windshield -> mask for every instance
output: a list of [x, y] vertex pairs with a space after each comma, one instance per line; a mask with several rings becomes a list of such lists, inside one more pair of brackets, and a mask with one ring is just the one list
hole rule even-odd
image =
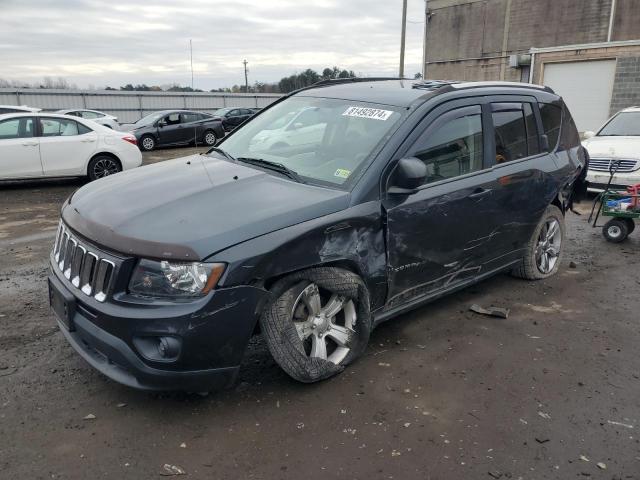
[[163, 116], [165, 114], [159, 113], [155, 113], [146, 116], [142, 118], [135, 122], [135, 125], [142, 126], [144, 126], [152, 124]]
[[640, 136], [640, 112], [623, 112], [613, 117], [601, 130], [598, 134], [598, 136]]
[[216, 110], [214, 113], [214, 115], [218, 116], [222, 116], [232, 110], [232, 108], [223, 108]]
[[233, 157], [259, 159], [281, 164], [297, 173], [307, 181], [315, 180], [322, 184], [342, 185], [366, 164], [372, 153], [386, 138], [401, 117], [400, 108], [355, 101], [295, 96], [281, 102], [256, 117], [222, 142], [221, 148]]

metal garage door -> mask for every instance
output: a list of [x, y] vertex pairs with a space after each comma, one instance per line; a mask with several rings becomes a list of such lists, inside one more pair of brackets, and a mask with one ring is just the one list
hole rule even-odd
[[588, 130], [596, 130], [608, 119], [616, 66], [616, 60], [599, 60], [597, 61], [581, 61], [561, 63], [551, 63], [545, 64], [544, 69], [543, 83], [551, 88], [557, 93], [563, 97], [569, 108], [580, 132]]

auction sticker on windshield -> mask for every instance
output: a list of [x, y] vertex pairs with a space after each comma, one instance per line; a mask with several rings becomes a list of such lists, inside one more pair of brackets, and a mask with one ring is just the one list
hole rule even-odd
[[364, 118], [386, 121], [393, 113], [393, 111], [371, 108], [363, 107], [351, 106], [341, 115], [346, 116]]

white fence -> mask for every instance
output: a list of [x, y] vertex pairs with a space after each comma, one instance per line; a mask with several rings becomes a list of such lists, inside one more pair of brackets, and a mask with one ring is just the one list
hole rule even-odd
[[0, 105], [24, 105], [40, 108], [46, 111], [75, 108], [83, 108], [101, 111], [116, 116], [121, 123], [131, 123], [154, 111], [169, 109], [186, 109], [212, 113], [219, 108], [228, 107], [264, 107], [278, 99], [282, 95], [276, 94], [239, 94], [204, 92], [149, 92], [106, 90], [95, 91], [89, 90], [27, 89], [0, 88]]

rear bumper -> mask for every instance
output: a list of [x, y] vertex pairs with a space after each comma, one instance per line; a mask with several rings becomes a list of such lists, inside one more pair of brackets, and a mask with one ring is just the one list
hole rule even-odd
[[[193, 303], [176, 304], [147, 301], [139, 303], [123, 294], [100, 303], [75, 288], [54, 267], [49, 276], [50, 285], [70, 302], [69, 328], [57, 318], [60, 329], [71, 346], [93, 367], [108, 377], [122, 384], [142, 390], [199, 392], [223, 389], [234, 382], [248, 342], [253, 332], [266, 295], [264, 290], [254, 287], [239, 287], [220, 289]], [[158, 348], [145, 346], [145, 340], [167, 338], [179, 340], [181, 346], [174, 358], [162, 359], [157, 356]]]

